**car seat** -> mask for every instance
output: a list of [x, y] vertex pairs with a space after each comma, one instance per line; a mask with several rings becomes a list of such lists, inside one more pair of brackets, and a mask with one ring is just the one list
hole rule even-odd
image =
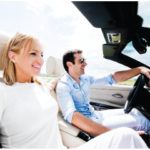
[[[63, 142], [63, 144], [69, 148], [77, 147], [85, 143], [86, 139], [90, 138], [82, 131], [78, 128], [73, 125], [72, 125], [64, 120], [62, 116], [62, 112], [60, 108], [61, 107], [59, 107], [58, 118], [58, 123], [59, 127]], [[64, 68], [62, 62], [62, 60], [58, 58], [52, 57], [54, 56], [49, 56], [46, 63], [46, 73], [49, 75], [59, 75], [64, 72]], [[53, 97], [57, 102], [58, 104], [57, 96], [55, 90], [54, 90], [50, 92]], [[80, 138], [84, 138], [84, 140], [82, 139]], [[59, 106], [59, 103], [58, 105]], [[80, 136], [82, 137], [79, 137]]]
[[[0, 32], [0, 71], [4, 70], [3, 69], [3, 67], [2, 58], [5, 47], [8, 41], [10, 40], [11, 36], [10, 35], [5, 33], [1, 31]], [[1, 75], [0, 78], [0, 82], [3, 82], [3, 79]]]

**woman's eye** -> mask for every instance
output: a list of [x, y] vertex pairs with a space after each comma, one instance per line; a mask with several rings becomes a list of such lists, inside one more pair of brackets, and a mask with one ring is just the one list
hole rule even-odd
[[36, 53], [29, 53], [32, 55], [36, 55]]

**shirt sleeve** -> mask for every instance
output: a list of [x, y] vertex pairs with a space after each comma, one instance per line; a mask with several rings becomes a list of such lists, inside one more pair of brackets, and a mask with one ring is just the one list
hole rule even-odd
[[69, 86], [70, 85], [68, 85], [65, 83], [61, 81], [59, 81], [57, 85], [56, 90], [58, 101], [59, 104], [63, 114], [65, 120], [70, 123], [72, 122], [72, 118], [73, 114], [76, 110], [71, 94], [71, 90]]
[[1, 120], [4, 109], [5, 103], [4, 104], [5, 100], [5, 97], [4, 92], [0, 84], [0, 126], [1, 124]]
[[93, 85], [111, 85], [116, 83], [116, 82], [113, 78], [111, 74], [107, 75], [106, 75], [102, 77], [99, 77], [89, 76], [90, 80], [90, 84]]

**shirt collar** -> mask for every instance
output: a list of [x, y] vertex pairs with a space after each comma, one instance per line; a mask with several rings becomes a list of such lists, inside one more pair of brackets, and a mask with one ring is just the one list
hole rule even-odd
[[66, 72], [67, 77], [70, 79], [73, 84], [75, 84], [77, 82]]
[[[81, 88], [84, 84], [86, 79], [87, 79], [86, 76], [82, 75], [79, 77], [80, 83]], [[70, 78], [70, 79], [73, 84], [73, 86], [77, 88], [78, 86], [79, 88], [79, 86], [75, 80], [67, 73], [66, 73], [68, 78]]]
[[84, 85], [85, 81], [84, 77], [81, 76], [79, 77], [80, 81], [80, 86], [82, 87]]

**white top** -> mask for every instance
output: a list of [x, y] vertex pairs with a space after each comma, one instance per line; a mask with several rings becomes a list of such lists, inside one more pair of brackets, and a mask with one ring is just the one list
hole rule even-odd
[[62, 143], [61, 137], [59, 131], [57, 119], [58, 106], [56, 102], [50, 94], [48, 88], [42, 84], [41, 86], [35, 83], [16, 83], [10, 87], [4, 83], [0, 83], [0, 127], [1, 139], [2, 147], [7, 148], [65, 148]]

